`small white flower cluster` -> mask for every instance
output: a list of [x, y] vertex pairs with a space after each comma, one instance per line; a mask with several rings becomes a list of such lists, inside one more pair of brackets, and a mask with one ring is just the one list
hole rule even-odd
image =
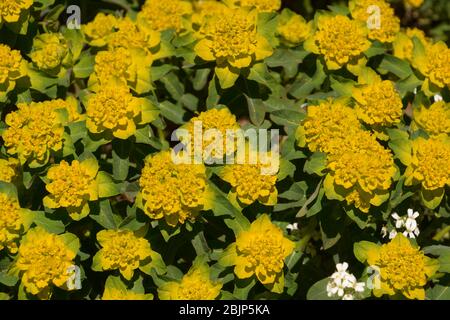
[[355, 276], [347, 272], [348, 267], [348, 263], [344, 262], [336, 265], [337, 271], [332, 274], [329, 281], [327, 285], [327, 293], [329, 297], [339, 297], [343, 300], [354, 300], [358, 293], [364, 292], [365, 282], [358, 282]]
[[[396, 229], [392, 229], [389, 233], [389, 239], [393, 239], [397, 234], [399, 229], [404, 228], [403, 234], [405, 237], [414, 238], [419, 235], [420, 231], [416, 220], [419, 216], [419, 213], [414, 211], [413, 209], [407, 209], [407, 216], [400, 217], [395, 211], [391, 216], [396, 220], [395, 225]], [[387, 229], [385, 226], [381, 231], [384, 238], [387, 234]]]

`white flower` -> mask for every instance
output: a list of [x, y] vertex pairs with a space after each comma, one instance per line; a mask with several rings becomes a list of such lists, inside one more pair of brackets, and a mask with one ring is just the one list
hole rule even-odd
[[346, 262], [336, 264], [336, 269], [337, 271], [332, 274], [329, 281], [327, 285], [327, 295], [330, 297], [339, 297], [343, 300], [353, 300], [355, 293], [364, 291], [364, 283], [358, 283], [356, 277], [352, 274], [348, 273], [347, 270], [349, 266]]
[[414, 212], [413, 209], [408, 209], [408, 215], [406, 219], [405, 225], [405, 229], [406, 229], [403, 233], [404, 236], [406, 236], [410, 238], [414, 238], [419, 235], [420, 232], [416, 220], [419, 216], [419, 212]]
[[395, 225], [396, 228], [398, 229], [403, 227], [405, 223], [405, 219], [404, 218], [399, 216], [395, 211], [391, 216], [396, 220]]
[[363, 282], [357, 282], [356, 284], [355, 282], [354, 289], [357, 292], [363, 292], [365, 288], [365, 283]]
[[354, 296], [351, 294], [345, 294], [342, 299], [343, 300], [354, 300]]
[[294, 230], [298, 230], [298, 223], [292, 223], [294, 224], [290, 224], [286, 226], [286, 229], [292, 232]]
[[397, 233], [398, 232], [394, 229], [390, 231], [389, 235], [389, 239], [392, 239], [396, 237]]
[[443, 101], [443, 97], [441, 95], [437, 94], [434, 96], [434, 100], [435, 102], [442, 101]]

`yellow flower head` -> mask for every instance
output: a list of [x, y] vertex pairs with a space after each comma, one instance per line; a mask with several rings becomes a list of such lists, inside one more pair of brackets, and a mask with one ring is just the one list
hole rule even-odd
[[144, 23], [149, 26], [150, 29], [157, 31], [162, 31], [172, 29], [179, 33], [186, 30], [186, 24], [183, 20], [194, 11], [190, 2], [181, 0], [168, 0], [164, 1], [156, 0], [147, 0], [138, 14], [138, 21]]
[[284, 261], [294, 250], [295, 244], [283, 235], [283, 231], [271, 222], [270, 218], [266, 214], [262, 215], [251, 224], [249, 230], [243, 231], [237, 235], [235, 243], [230, 246], [227, 250], [230, 254], [229, 258], [231, 264], [235, 265], [234, 271], [237, 277], [241, 279], [245, 279], [255, 275], [262, 284], [272, 286], [271, 290], [278, 293], [282, 293], [284, 286], [284, 272], [283, 274]]
[[19, 166], [19, 162], [17, 159], [13, 158], [8, 158], [6, 159], [0, 159], [0, 181], [7, 182], [9, 182], [8, 183], [13, 181], [17, 175], [17, 171]]
[[[230, 164], [224, 166], [220, 174], [221, 178], [231, 184], [232, 188], [230, 191], [229, 197], [235, 201], [237, 198], [243, 205], [249, 205], [257, 201], [265, 205], [271, 206], [277, 204], [278, 191], [276, 187], [278, 167], [273, 171], [268, 160], [272, 158], [270, 152], [254, 152], [249, 149], [248, 159], [242, 164]], [[236, 158], [239, 159], [239, 154]]]
[[326, 194], [329, 199], [346, 200], [347, 204], [352, 204], [357, 208], [364, 212], [368, 212], [370, 205], [378, 206], [388, 199], [389, 195], [389, 189], [397, 169], [395, 168], [393, 157], [390, 150], [386, 149], [378, 143], [375, 137], [366, 131], [361, 130], [353, 135], [350, 135], [342, 141], [340, 152], [328, 156], [328, 161], [327, 166], [330, 171], [325, 178], [324, 182], [324, 186]]
[[31, 7], [33, 3], [33, 0], [3, 0], [0, 4], [0, 26], [3, 22], [10, 23], [19, 21], [20, 16], [23, 12]]
[[108, 84], [125, 85], [136, 80], [136, 69], [132, 62], [131, 52], [123, 47], [120, 47], [116, 49], [98, 52], [95, 58], [94, 75], [90, 79], [90, 82], [95, 81], [93, 77], [94, 76], [98, 83], [98, 86], [103, 86]]
[[409, 6], [415, 8], [417, 8], [421, 6], [424, 1], [425, 0], [404, 0], [404, 2], [405, 6]]
[[14, 89], [16, 84], [16, 80], [26, 75], [26, 61], [22, 57], [18, 50], [13, 50], [6, 45], [0, 43], [0, 102], [4, 101], [6, 97], [6, 94]]
[[75, 160], [70, 164], [62, 159], [61, 163], [50, 168], [47, 173], [47, 178], [49, 182], [45, 187], [50, 194], [46, 196], [43, 200], [44, 205], [49, 208], [58, 208], [62, 207], [67, 209], [72, 219], [79, 220], [84, 217], [89, 213], [88, 201], [93, 201], [98, 199], [98, 185], [96, 179], [98, 168], [97, 160], [92, 157], [83, 161]]
[[188, 219], [193, 221], [200, 210], [209, 210], [211, 198], [211, 192], [207, 183], [206, 170], [204, 164], [176, 164], [172, 161], [171, 150], [160, 152], [152, 156], [146, 158], [144, 167], [139, 181], [140, 187], [140, 192], [137, 200], [138, 204], [149, 217], [153, 219], [158, 219], [165, 218], [168, 225], [175, 226], [179, 223], [183, 224]]
[[[396, 16], [394, 11], [386, 1], [382, 0], [351, 0], [349, 3], [349, 7], [353, 18], [367, 24], [369, 29], [368, 38], [374, 40], [378, 40], [385, 43], [390, 43], [394, 41], [398, 32], [400, 31], [400, 19]], [[379, 15], [379, 21], [372, 19]]]
[[281, 0], [225, 0], [225, 4], [226, 3], [231, 6], [238, 6], [246, 8], [254, 8], [258, 11], [261, 12], [273, 12], [278, 11], [281, 7]]
[[306, 22], [304, 18], [300, 15], [293, 13], [290, 15], [284, 15], [284, 11], [280, 17], [280, 21], [278, 26], [277, 31], [284, 41], [288, 46], [296, 46], [307, 39], [310, 35], [312, 31], [312, 21]]
[[116, 270], [118, 269], [125, 279], [130, 280], [133, 276], [135, 270], [149, 262], [153, 253], [149, 242], [144, 238], [136, 236], [131, 230], [101, 230], [97, 235], [97, 239], [102, 247], [94, 257], [94, 262], [93, 269], [98, 271], [101, 270]]
[[112, 135], [120, 139], [126, 139], [133, 135], [136, 131], [136, 125], [139, 121], [142, 109], [142, 102], [139, 98], [133, 97], [128, 88], [123, 86], [108, 86], [102, 88], [89, 99], [86, 108], [86, 112], [87, 120], [86, 124], [89, 131], [96, 134], [104, 133]]
[[217, 66], [215, 71], [220, 81], [222, 88], [226, 88], [231, 87], [239, 76], [239, 69], [248, 67], [253, 62], [262, 60], [272, 54], [273, 50], [267, 39], [258, 32], [256, 24], [256, 13], [241, 9], [229, 9], [219, 16], [212, 16], [207, 18], [201, 30], [202, 39], [196, 45], [194, 49], [198, 56], [207, 61], [216, 61]]
[[110, 288], [106, 287], [102, 297], [102, 300], [112, 300], [116, 301], [129, 300], [152, 300], [154, 296], [150, 294], [138, 293], [128, 290], [122, 290], [115, 288]]
[[207, 264], [203, 264], [191, 267], [187, 274], [183, 276], [180, 282], [167, 282], [158, 289], [158, 295], [160, 300], [213, 300], [217, 298], [220, 293], [222, 286], [221, 282], [215, 282], [210, 279], [210, 270]]
[[411, 62], [413, 61], [413, 51], [414, 47], [413, 38], [417, 37], [418, 39], [425, 48], [432, 43], [430, 39], [426, 37], [425, 33], [421, 30], [416, 28], [407, 28], [405, 32], [399, 32], [396, 38], [393, 43], [394, 55], [395, 56], [401, 59], [405, 59]]
[[96, 15], [93, 21], [90, 22], [85, 25], [81, 26], [81, 29], [84, 34], [87, 41], [91, 46], [101, 47], [105, 46], [108, 42], [108, 38], [116, 31], [117, 22], [118, 22], [116, 17], [112, 15], [107, 15], [101, 12]]
[[48, 297], [50, 293], [52, 284], [58, 287], [64, 288], [70, 276], [70, 267], [74, 265], [74, 260], [79, 249], [79, 241], [74, 235], [70, 234], [57, 235], [48, 232], [39, 226], [28, 231], [21, 242], [19, 249], [16, 267], [21, 272], [22, 283], [25, 287], [26, 291], [34, 295], [38, 295], [41, 297]]
[[402, 110], [403, 106], [401, 98], [392, 81], [377, 79], [369, 83], [353, 88], [353, 97], [355, 101], [355, 106], [354, 108], [358, 118], [367, 124], [374, 126], [379, 126], [383, 127], [392, 125], [399, 122], [402, 115]]
[[353, 20], [345, 16], [339, 15], [334, 16], [326, 15], [319, 15], [316, 20], [316, 29], [314, 33], [304, 44], [305, 49], [316, 54], [323, 55], [328, 69], [333, 70], [339, 69], [348, 64], [354, 65], [360, 63], [362, 53], [370, 48], [370, 42], [367, 38], [367, 29], [362, 22]]
[[160, 43], [160, 34], [155, 31], [150, 29], [144, 28], [142, 24], [137, 24], [130, 19], [127, 17], [117, 22], [117, 32], [113, 33], [109, 38], [108, 43], [109, 48], [111, 49], [120, 47], [125, 48], [144, 49], [148, 53], [150, 53], [150, 50], [155, 47]]
[[406, 178], [405, 185], [410, 185], [420, 183], [423, 189], [430, 190], [434, 190], [439, 193], [443, 194], [445, 185], [450, 185], [450, 139], [430, 139], [418, 138], [412, 142], [412, 157], [405, 173]]
[[47, 33], [36, 36], [33, 41], [33, 48], [30, 57], [35, 66], [40, 70], [51, 73], [58, 73], [61, 66], [66, 63], [69, 55], [69, 49], [67, 43], [65, 39], [61, 34], [53, 33]]
[[443, 101], [438, 101], [429, 106], [430, 107], [421, 106], [413, 112], [414, 116], [414, 124], [426, 131], [429, 135], [434, 137], [445, 136], [443, 137], [450, 135], [450, 103], [446, 103]]
[[0, 192], [0, 253], [5, 247], [12, 253], [16, 253], [18, 249], [17, 241], [21, 235], [24, 231], [25, 219], [23, 209], [21, 209], [18, 200], [6, 194], [7, 193]]
[[9, 154], [17, 154], [19, 159], [22, 164], [28, 161], [30, 166], [38, 167], [46, 164], [51, 153], [61, 150], [64, 130], [62, 123], [60, 114], [47, 103], [43, 102], [33, 102], [29, 104], [21, 103], [17, 105], [18, 109], [17, 111], [10, 113], [6, 116], [6, 124], [9, 126], [3, 134], [3, 138]]
[[399, 233], [396, 237], [386, 244], [380, 245], [365, 241], [355, 244], [355, 253], [363, 263], [366, 260], [368, 265], [379, 270], [379, 274], [378, 279], [375, 279], [375, 284], [380, 283], [373, 288], [373, 293], [376, 297], [380, 297], [385, 294], [392, 295], [399, 293], [410, 299], [425, 300], [425, 291], [423, 287], [427, 284], [429, 278], [432, 277], [439, 268], [439, 264], [437, 260], [428, 257], [417, 247], [413, 245], [406, 237]]
[[191, 18], [193, 24], [197, 26], [201, 26], [205, 18], [213, 16], [219, 16], [223, 14], [228, 8], [224, 3], [216, 0], [196, 0], [193, 2], [194, 12]]
[[307, 116], [302, 125], [297, 128], [296, 136], [300, 147], [307, 145], [312, 152], [316, 152], [335, 153], [341, 151], [341, 142], [346, 136], [351, 134], [356, 131], [360, 130], [360, 123], [353, 109], [347, 106], [345, 101], [341, 100], [330, 100], [322, 102], [316, 106], [308, 106]]
[[426, 78], [424, 85], [424, 90], [427, 94], [426, 90], [431, 84], [440, 88], [449, 87], [450, 85], [450, 50], [445, 43], [440, 41], [434, 44], [426, 46], [421, 50], [415, 51], [413, 64]]
[[[206, 160], [210, 155], [213, 158], [221, 158], [227, 154], [230, 154], [234, 152], [236, 148], [235, 143], [233, 143], [233, 149], [230, 150], [226, 149], [227, 131], [231, 132], [235, 132], [241, 128], [236, 121], [236, 117], [230, 112], [228, 108], [224, 108], [220, 109], [212, 109], [200, 113], [197, 117], [193, 117], [182, 129], [188, 130], [191, 139], [190, 144], [191, 152], [195, 152], [194, 145], [194, 135], [196, 134], [195, 130], [199, 130], [201, 128], [203, 136], [202, 147], [199, 151], [201, 156]], [[215, 148], [210, 153], [206, 149], [209, 145], [217, 143], [216, 138], [221, 140], [213, 134], [209, 136], [207, 132], [211, 129], [218, 130], [215, 132], [219, 133], [222, 140], [223, 154], [219, 154]], [[179, 138], [183, 143], [183, 136]]]

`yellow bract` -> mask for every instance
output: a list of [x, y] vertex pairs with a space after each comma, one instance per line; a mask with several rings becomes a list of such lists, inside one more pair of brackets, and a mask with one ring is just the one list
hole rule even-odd
[[450, 136], [450, 103], [446, 103], [443, 101], [439, 101], [434, 103], [428, 107], [422, 105], [415, 109], [413, 113], [414, 119], [413, 125], [423, 129], [431, 136], [436, 137], [443, 136], [441, 137]]
[[58, 74], [62, 65], [66, 63], [69, 56], [69, 50], [67, 42], [61, 34], [53, 33], [47, 33], [36, 36], [33, 41], [33, 48], [30, 57], [34, 65], [40, 70], [53, 74]]
[[187, 274], [183, 276], [180, 282], [167, 282], [158, 288], [158, 297], [162, 300], [214, 300], [219, 296], [222, 286], [221, 282], [215, 282], [210, 279], [210, 270], [207, 264], [203, 264], [191, 267]]
[[73, 266], [73, 261], [77, 254], [79, 247], [78, 239], [74, 235], [68, 236], [69, 234], [58, 235], [50, 233], [39, 227], [37, 227], [28, 231], [21, 242], [15, 267], [21, 275], [22, 283], [25, 287], [26, 291], [34, 295], [39, 295], [40, 298], [49, 298], [51, 291], [51, 286], [54, 285], [58, 287], [65, 288], [70, 275], [69, 268]]
[[138, 14], [137, 20], [155, 31], [162, 31], [172, 29], [179, 33], [183, 32], [187, 29], [187, 25], [185, 21], [183, 21], [187, 15], [191, 14], [193, 10], [191, 2], [180, 0], [167, 0], [163, 1], [157, 0], [147, 0]]
[[420, 7], [424, 1], [425, 0], [404, 0], [405, 5], [408, 6], [416, 8]]
[[105, 287], [105, 290], [102, 297], [102, 300], [112, 300], [116, 301], [127, 300], [152, 300], [153, 296], [148, 294], [138, 293], [128, 290], [122, 290], [115, 288], [111, 288]]
[[26, 67], [26, 61], [22, 57], [18, 50], [13, 50], [6, 45], [0, 43], [0, 102], [6, 101], [6, 95], [15, 88], [16, 84], [16, 80], [20, 78], [25, 76], [27, 72]]
[[394, 55], [401, 59], [405, 59], [412, 63], [414, 55], [413, 53], [414, 45], [413, 38], [416, 37], [420, 41], [424, 48], [432, 44], [431, 40], [427, 38], [425, 34], [422, 30], [415, 28], [407, 28], [405, 32], [399, 32], [396, 37], [393, 43]]
[[168, 225], [175, 226], [179, 223], [183, 224], [188, 219], [193, 221], [200, 210], [209, 210], [213, 196], [207, 182], [206, 169], [203, 164], [175, 164], [172, 160], [170, 149], [169, 151], [162, 151], [152, 156], [146, 158], [144, 167], [139, 181], [140, 187], [140, 192], [136, 201], [148, 216], [153, 219], [160, 219], [164, 218]]
[[22, 233], [25, 231], [25, 219], [23, 209], [21, 209], [18, 200], [4, 193], [0, 192], [0, 251], [6, 247], [11, 253], [16, 253], [18, 249], [17, 245], [17, 241]]
[[370, 42], [367, 38], [367, 28], [362, 22], [349, 19], [348, 17], [340, 15], [333, 16], [329, 15], [319, 15], [316, 19], [316, 29], [314, 33], [304, 44], [305, 49], [316, 54], [323, 55], [328, 69], [333, 70], [340, 69], [345, 65], [349, 64], [351, 68], [365, 63], [365, 59], [361, 54], [370, 47]]
[[49, 208], [58, 208], [62, 207], [67, 209], [72, 219], [79, 220], [83, 218], [89, 214], [89, 208], [88, 201], [94, 201], [98, 199], [98, 185], [96, 179], [98, 169], [98, 165], [95, 158], [92, 158], [82, 161], [75, 160], [70, 164], [64, 160], [59, 164], [52, 167], [48, 170], [47, 175], [49, 182], [45, 187], [50, 194], [46, 196], [43, 200], [44, 205]]
[[29, 104], [21, 103], [17, 105], [18, 110], [7, 115], [5, 121], [8, 127], [4, 133], [3, 138], [9, 154], [17, 154], [19, 159], [22, 164], [28, 162], [30, 166], [35, 167], [41, 166], [47, 163], [51, 152], [55, 152], [61, 150], [64, 130], [61, 117], [51, 102], [33, 102]]
[[425, 300], [425, 291], [423, 287], [439, 268], [439, 264], [437, 260], [428, 257], [401, 234], [397, 234], [397, 236], [388, 243], [380, 246], [366, 241], [355, 244], [355, 252], [358, 252], [361, 258], [370, 266], [379, 268], [379, 279], [375, 279], [375, 287], [372, 292], [376, 297], [380, 297], [385, 294], [392, 295], [400, 293], [409, 299]]
[[285, 16], [281, 15], [277, 31], [284, 41], [288, 46], [296, 46], [307, 39], [310, 35], [312, 31], [313, 21], [307, 22], [302, 16], [293, 13], [291, 16]]
[[10, 23], [19, 21], [20, 16], [23, 12], [31, 7], [33, 3], [33, 0], [2, 0], [0, 4], [0, 26], [3, 22]]
[[193, 5], [194, 11], [191, 18], [193, 25], [197, 26], [201, 26], [202, 23], [206, 17], [213, 16], [219, 16], [223, 14], [228, 8], [224, 3], [216, 0], [194, 0]]
[[216, 61], [216, 74], [219, 79], [222, 88], [228, 88], [232, 86], [239, 76], [240, 69], [248, 67], [254, 62], [259, 61], [271, 55], [273, 50], [267, 39], [258, 32], [256, 24], [256, 13], [241, 9], [229, 9], [219, 16], [206, 17], [200, 33], [201, 38], [194, 48], [196, 54], [204, 60], [209, 61]]
[[266, 214], [262, 215], [252, 223], [249, 229], [239, 233], [236, 238], [236, 242], [228, 247], [226, 254], [221, 263], [228, 265], [235, 265], [234, 271], [237, 277], [241, 279], [245, 279], [255, 275], [261, 283], [270, 287], [271, 291], [281, 293], [284, 288], [284, 274], [283, 270], [284, 264], [284, 260], [294, 251], [295, 243], [285, 237], [282, 230], [271, 222], [269, 217]]
[[17, 159], [13, 158], [8, 158], [6, 159], [0, 159], [0, 181], [7, 182], [12, 182], [17, 175], [17, 170], [19, 165], [19, 161]]
[[369, 39], [376, 40], [386, 43], [390, 43], [394, 41], [400, 29], [400, 19], [395, 14], [394, 9], [390, 7], [389, 3], [383, 0], [351, 0], [349, 3], [349, 8], [353, 18], [367, 24], [369, 31], [368, 35]]
[[105, 46], [108, 42], [109, 37], [116, 31], [118, 20], [115, 16], [111, 15], [107, 15], [103, 13], [98, 13], [94, 19], [94, 20], [90, 22], [85, 25], [81, 26], [81, 30], [82, 30], [89, 45], [97, 47], [101, 47]]
[[129, 230], [102, 230], [97, 235], [97, 239], [102, 247], [97, 253], [93, 259], [93, 269], [97, 271], [106, 270], [119, 270], [125, 279], [130, 280], [133, 276], [135, 270], [144, 265], [149, 263], [153, 254], [150, 244], [145, 238], [139, 237]]
[[257, 11], [262, 12], [273, 12], [278, 11], [281, 7], [281, 0], [224, 0], [224, 2], [231, 6], [238, 6], [246, 8], [255, 8]]

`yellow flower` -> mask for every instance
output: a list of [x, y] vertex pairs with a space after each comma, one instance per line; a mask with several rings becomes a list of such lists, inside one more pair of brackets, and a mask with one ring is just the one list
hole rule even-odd
[[388, 80], [383, 80], [377, 75], [364, 79], [360, 76], [358, 79], [359, 86], [356, 86], [351, 93], [355, 101], [355, 106], [354, 108], [358, 118], [365, 123], [375, 127], [382, 127], [391, 126], [396, 123], [400, 122], [403, 106], [401, 98], [395, 87], [393, 82]]
[[215, 73], [219, 79], [222, 88], [228, 88], [232, 86], [239, 76], [240, 69], [248, 67], [254, 62], [262, 60], [272, 54], [273, 50], [267, 39], [258, 32], [256, 24], [256, 12], [252, 12], [242, 9], [229, 9], [219, 16], [211, 16], [206, 19], [200, 33], [202, 37], [198, 42], [194, 49], [196, 54], [205, 61], [216, 61]]
[[33, 3], [33, 0], [3, 0], [0, 4], [0, 27], [3, 22], [10, 23], [19, 21], [20, 16], [23, 12], [31, 7]]
[[409, 6], [415, 8], [417, 8], [421, 6], [424, 1], [425, 0], [404, 0], [404, 2], [405, 6]]
[[422, 199], [429, 208], [433, 209], [439, 205], [445, 193], [445, 186], [450, 184], [450, 138], [436, 139], [425, 139], [420, 137], [412, 142], [411, 155], [411, 159], [404, 164], [408, 166], [405, 172], [406, 179], [405, 186], [420, 184], [422, 187], [421, 193]]
[[360, 130], [360, 123], [353, 109], [347, 106], [348, 102], [340, 99], [338, 100], [329, 100], [322, 102], [316, 106], [314, 105], [308, 106], [307, 116], [303, 123], [298, 128], [296, 132], [296, 137], [300, 147], [304, 147], [307, 145], [312, 152], [323, 152], [332, 154], [341, 151], [341, 141], [348, 135], [354, 134], [354, 132]]
[[427, 283], [430, 277], [434, 275], [439, 268], [439, 262], [426, 256], [418, 247], [412, 244], [406, 237], [399, 233], [396, 237], [386, 244], [380, 245], [365, 241], [360, 242], [355, 244], [354, 249], [356, 257], [362, 262], [366, 262], [370, 267], [379, 269], [379, 275], [374, 284], [380, 283], [373, 288], [373, 293], [377, 298], [387, 294], [391, 296], [399, 293], [409, 299], [414, 299], [425, 300], [425, 292], [424, 287]]
[[[196, 117], [191, 118], [189, 122], [181, 128], [189, 132], [191, 141], [185, 141], [183, 136], [180, 137], [181, 142], [190, 143], [191, 153], [195, 153], [194, 142], [195, 131], [201, 128], [203, 137], [202, 138], [202, 146], [199, 156], [204, 157], [201, 159], [207, 159], [211, 156], [213, 158], [223, 158], [225, 155], [233, 153], [236, 149], [235, 141], [233, 141], [233, 149], [228, 150], [226, 146], [227, 136], [227, 130], [234, 133], [241, 128], [236, 121], [236, 117], [230, 112], [228, 108], [216, 109], [215, 108], [204, 112], [202, 112]], [[209, 152], [205, 149], [210, 145], [215, 145], [217, 142], [217, 146], [220, 147], [216, 139], [216, 138], [222, 141], [223, 152], [220, 152], [214, 148]], [[220, 139], [213, 134], [209, 137], [207, 132], [211, 129], [218, 130], [217, 133], [220, 133]], [[195, 123], [198, 123], [198, 129], [195, 129]]]
[[63, 160], [57, 165], [53, 166], [48, 170], [47, 175], [48, 182], [46, 188], [49, 193], [43, 200], [44, 205], [49, 208], [58, 208], [62, 207], [67, 209], [71, 218], [75, 220], [80, 220], [89, 214], [89, 208], [88, 201], [94, 201], [98, 199], [98, 184], [96, 180], [98, 169], [98, 164], [95, 158], [90, 158], [83, 161], [73, 160], [71, 164]]
[[450, 103], [446, 103], [443, 101], [439, 101], [434, 103], [428, 107], [422, 105], [413, 111], [414, 118], [413, 127], [416, 126], [426, 131], [429, 135], [433, 137], [446, 136], [450, 135]]
[[121, 86], [108, 86], [102, 88], [89, 99], [86, 108], [86, 112], [87, 120], [86, 125], [89, 131], [96, 134], [106, 133], [114, 136], [120, 139], [126, 139], [135, 134], [136, 130], [136, 125], [142, 121], [140, 119], [143, 106], [143, 100], [132, 96], [127, 87]]
[[8, 158], [6, 159], [0, 159], [0, 181], [7, 182], [9, 182], [8, 183], [13, 181], [17, 175], [17, 171], [19, 166], [19, 162], [17, 159], [13, 158]]
[[187, 29], [187, 25], [184, 19], [193, 12], [192, 3], [187, 1], [177, 0], [168, 0], [164, 1], [156, 0], [146, 0], [141, 10], [138, 14], [138, 21], [148, 25], [152, 30], [161, 31], [172, 29], [179, 33]]
[[61, 288], [66, 288], [66, 284], [70, 276], [70, 267], [74, 265], [74, 260], [78, 252], [80, 244], [78, 239], [75, 235], [67, 233], [62, 235], [51, 234], [39, 226], [28, 231], [21, 242], [19, 249], [17, 261], [15, 266], [17, 270], [21, 275], [22, 282], [27, 292], [42, 298], [48, 298], [51, 292], [51, 286], [54, 285]]
[[146, 158], [144, 167], [139, 181], [140, 189], [137, 199], [138, 206], [152, 219], [160, 219], [164, 218], [168, 225], [175, 226], [179, 223], [183, 224], [187, 219], [194, 221], [200, 210], [209, 210], [212, 199], [212, 193], [208, 185], [206, 174], [206, 167], [202, 164], [176, 164], [172, 161], [171, 150], [166, 151], [162, 151], [152, 156]]
[[413, 38], [417, 37], [418, 39], [425, 48], [432, 43], [430, 39], [426, 37], [425, 33], [421, 30], [416, 28], [407, 28], [405, 32], [399, 32], [396, 38], [393, 43], [394, 55], [395, 56], [401, 59], [405, 59], [412, 63], [413, 59], [413, 51], [414, 47]]
[[[257, 201], [267, 206], [271, 206], [277, 204], [278, 191], [276, 187], [278, 165], [274, 171], [267, 160], [271, 159], [271, 153], [255, 152], [248, 149], [249, 153], [244, 164], [229, 164], [224, 166], [219, 175], [222, 179], [231, 184], [232, 188], [229, 194], [230, 199], [234, 202], [238, 200], [245, 205], [249, 205]], [[252, 158], [251, 153], [256, 161], [251, 162]], [[238, 159], [239, 155], [236, 158]]]
[[450, 87], [450, 50], [444, 42], [441, 41], [434, 44], [420, 48], [421, 47], [414, 47], [414, 59], [413, 64], [426, 78], [422, 87], [423, 91], [428, 95], [431, 95], [430, 91], [434, 92], [439, 90], [430, 90], [430, 86], [436, 86], [439, 88]]
[[295, 243], [283, 236], [283, 231], [271, 222], [270, 218], [264, 214], [254, 221], [248, 230], [240, 232], [236, 238], [236, 242], [228, 247], [225, 254], [218, 262], [223, 265], [234, 265], [234, 272], [238, 278], [245, 279], [256, 275], [257, 279], [263, 284], [269, 286], [270, 290], [277, 293], [282, 293], [284, 289], [284, 274], [283, 270], [284, 264], [284, 260], [294, 251]]
[[216, 0], [196, 0], [193, 2], [194, 10], [191, 19], [193, 24], [197, 26], [201, 26], [205, 18], [213, 16], [219, 16], [223, 14], [228, 8], [224, 3]]
[[278, 11], [281, 7], [281, 0], [225, 0], [224, 2], [232, 6], [238, 6], [246, 8], [254, 8], [258, 10], [256, 11], [263, 12], [273, 12]]
[[[374, 40], [378, 40], [384, 43], [390, 43], [394, 41], [400, 29], [400, 19], [396, 16], [394, 11], [386, 1], [382, 0], [351, 0], [349, 3], [349, 7], [352, 17], [355, 19], [368, 24], [369, 30], [368, 38]], [[372, 21], [371, 18], [376, 16], [379, 13], [379, 21]], [[379, 22], [379, 25], [370, 25], [370, 23], [376, 23]]]
[[196, 266], [192, 266], [188, 273], [182, 277], [181, 281], [177, 282], [173, 281], [164, 283], [158, 290], [159, 299], [164, 300], [214, 300], [219, 296], [222, 286], [221, 282], [215, 282], [210, 279], [210, 270], [207, 264], [201, 264]]
[[81, 29], [84, 34], [87, 41], [91, 46], [99, 47], [103, 47], [108, 43], [108, 39], [116, 30], [117, 22], [118, 22], [116, 17], [110, 14], [106, 15], [106, 14], [100, 12], [96, 16], [93, 21], [81, 26]]
[[6, 95], [15, 88], [16, 84], [16, 80], [20, 78], [25, 76], [27, 72], [26, 67], [26, 61], [22, 57], [18, 50], [13, 50], [6, 45], [0, 43], [0, 102], [4, 102], [6, 99]]
[[277, 29], [278, 34], [282, 37], [287, 46], [296, 46], [307, 39], [311, 35], [313, 22], [306, 22], [304, 18], [297, 14], [293, 13], [289, 14], [288, 11], [284, 11], [280, 16], [280, 20]]
[[361, 54], [370, 47], [370, 43], [367, 37], [367, 29], [363, 23], [359, 21], [349, 19], [348, 17], [340, 15], [333, 16], [327, 15], [319, 15], [316, 20], [316, 29], [313, 35], [305, 41], [304, 46], [306, 50], [324, 56], [325, 61], [328, 69], [333, 70], [340, 69], [345, 65], [356, 66], [364, 63], [365, 59]]
[[113, 300], [117, 301], [126, 300], [153, 300], [153, 295], [149, 294], [138, 293], [128, 290], [122, 290], [114, 288], [110, 288], [106, 287], [102, 297], [102, 300]]
[[24, 232], [25, 232], [29, 225], [29, 220], [26, 215], [25, 209], [22, 209], [17, 199], [0, 191], [0, 252], [6, 247], [8, 251], [14, 254], [18, 251], [17, 241]]
[[68, 63], [68, 59], [70, 59], [68, 44], [61, 34], [53, 33], [45, 33], [35, 37], [33, 41], [33, 48], [30, 57], [34, 65], [40, 70], [54, 75], [59, 73], [62, 66]]
[[61, 150], [64, 130], [62, 123], [60, 114], [54, 109], [44, 102], [33, 102], [29, 104], [21, 103], [17, 105], [18, 110], [6, 115], [5, 123], [9, 126], [4, 133], [3, 136], [8, 153], [13, 155], [17, 154], [19, 159], [22, 164], [28, 162], [31, 167], [38, 167], [46, 164], [51, 153]]
[[341, 143], [341, 151], [327, 156], [327, 167], [329, 171], [324, 180], [324, 185], [325, 193], [328, 199], [346, 200], [347, 204], [352, 204], [363, 212], [368, 212], [370, 205], [379, 206], [389, 198], [389, 190], [393, 179], [397, 171], [391, 152], [378, 143], [375, 137], [366, 131], [361, 130], [349, 135]]
[[149, 263], [152, 258], [153, 252], [149, 242], [144, 238], [136, 236], [131, 230], [101, 230], [97, 235], [97, 239], [102, 247], [93, 258], [93, 265], [92, 267], [94, 271], [111, 270], [119, 270], [123, 277], [128, 280], [131, 280], [136, 269], [140, 268]]

